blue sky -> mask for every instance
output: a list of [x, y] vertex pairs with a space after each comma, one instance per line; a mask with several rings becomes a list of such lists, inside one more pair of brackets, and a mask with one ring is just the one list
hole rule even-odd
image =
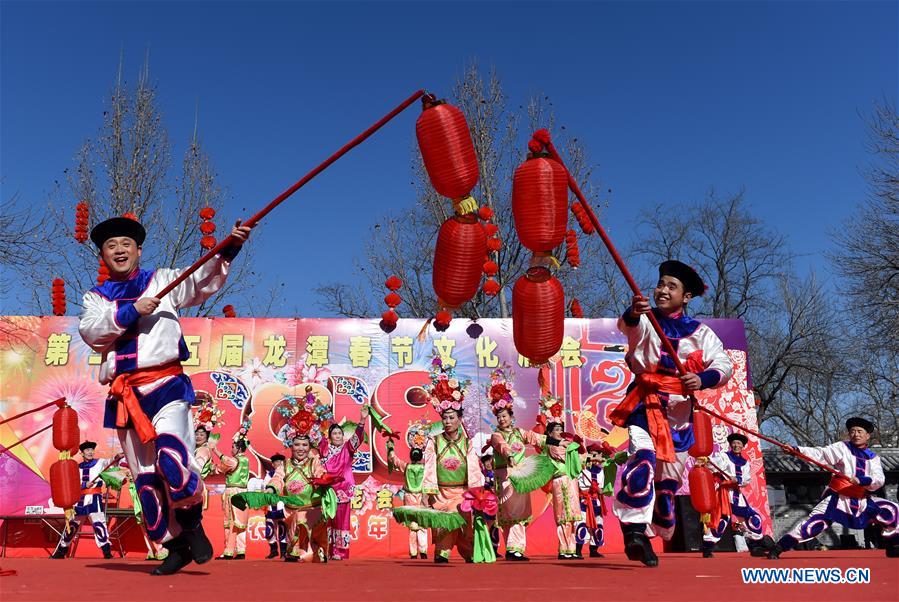
[[[445, 93], [470, 59], [497, 69], [511, 98], [519, 103], [538, 91], [551, 96], [559, 120], [584, 141], [604, 184], [615, 191], [603, 222], [622, 247], [630, 242], [640, 207], [699, 199], [712, 187], [725, 194], [745, 187], [751, 209], [787, 235], [793, 250], [806, 256], [801, 265], [826, 270], [822, 255], [831, 245], [826, 233], [850, 215], [867, 190], [861, 171], [869, 161], [863, 119], [877, 99], [897, 100], [897, 2], [520, 2], [272, 3], [2, 2], [2, 84], [0, 90], [0, 174], [4, 202], [17, 193], [22, 202], [41, 203], [86, 136], [94, 136], [123, 49], [126, 77], [133, 80], [147, 52], [177, 162], [192, 130], [196, 103], [200, 105], [200, 135], [228, 192], [228, 214], [249, 215], [419, 86]], [[276, 314], [322, 315], [310, 290], [323, 281], [348, 279], [369, 228], [389, 206], [400, 208], [414, 201], [409, 168], [417, 109], [412, 109], [277, 209], [257, 244], [260, 267], [288, 285]], [[286, 258], [297, 268], [282, 273]]]

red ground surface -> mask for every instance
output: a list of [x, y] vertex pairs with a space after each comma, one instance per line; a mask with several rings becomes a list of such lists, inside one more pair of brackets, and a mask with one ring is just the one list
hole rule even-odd
[[[778, 561], [751, 558], [744, 554], [719, 554], [711, 560], [683, 554], [664, 554], [659, 568], [649, 569], [628, 561], [621, 555], [569, 563], [543, 557], [526, 564], [500, 561], [492, 565], [467, 565], [455, 559], [451, 565], [434, 565], [432, 561], [366, 559], [322, 565], [292, 565], [266, 560], [214, 561], [202, 566], [191, 565], [183, 573], [170, 577], [151, 577], [145, 574], [153, 564], [134, 560], [67, 559], [58, 562], [45, 559], [0, 558], [0, 570], [15, 570], [17, 575], [0, 577], [0, 592], [3, 602], [26, 600], [57, 601], [82, 600], [196, 601], [201, 600], [405, 601], [432, 602], [447, 600], [459, 602], [512, 600], [550, 602], [637, 600], [670, 601], [827, 601], [832, 600], [899, 601], [899, 562], [885, 557], [882, 551], [795, 552]], [[741, 581], [741, 567], [783, 567], [870, 568], [870, 584], [827, 584], [747, 585]]]

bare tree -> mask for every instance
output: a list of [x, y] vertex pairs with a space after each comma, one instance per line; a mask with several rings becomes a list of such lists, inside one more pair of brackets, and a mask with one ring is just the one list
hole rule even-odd
[[[172, 147], [157, 102], [157, 88], [150, 78], [148, 63], [144, 62], [134, 87], [122, 79], [121, 68], [111, 91], [98, 135], [85, 141], [75, 156], [73, 167], [64, 170], [64, 183], [56, 182], [50, 200], [48, 214], [39, 231], [45, 253], [51, 261], [38, 262], [28, 276], [34, 296], [30, 303], [32, 311], [44, 313], [49, 305], [48, 291], [51, 278], [60, 277], [67, 283], [69, 307], [79, 307], [80, 293], [94, 286], [99, 264], [98, 253], [90, 241], [80, 245], [71, 237], [76, 203], [83, 201], [90, 206], [90, 226], [110, 217], [132, 212], [148, 229], [148, 239], [143, 249], [142, 264], [157, 267], [185, 267], [202, 255], [199, 210], [208, 206], [216, 210], [217, 237], [228, 235], [231, 222], [222, 214], [223, 194], [217, 175], [200, 141], [196, 124], [177, 172], [171, 168]], [[247, 295], [254, 285], [249, 279], [249, 258], [245, 256], [238, 260], [226, 286], [203, 305], [188, 311], [188, 315], [208, 315], [223, 303], [241, 301], [248, 312], [260, 301], [255, 295]], [[251, 255], [251, 245], [244, 253]]]
[[[497, 73], [492, 69], [485, 77], [477, 63], [470, 63], [448, 97], [466, 115], [479, 166], [479, 182], [472, 195], [482, 204], [493, 209], [503, 246], [497, 254], [499, 293], [495, 298], [479, 293], [455, 313], [470, 318], [511, 316], [511, 287], [528, 267], [531, 252], [522, 247], [515, 234], [511, 206], [511, 183], [515, 168], [525, 159], [527, 138], [534, 129], [545, 127], [553, 130], [557, 146], [564, 149], [569, 170], [595, 200], [596, 172], [579, 140], [567, 136], [564, 126], [556, 128], [553, 106], [548, 97], [537, 96], [516, 107], [510, 104]], [[373, 316], [383, 311], [383, 281], [393, 273], [404, 280], [402, 315], [424, 317], [431, 316], [436, 310], [436, 301], [431, 283], [433, 251], [438, 228], [453, 213], [451, 204], [431, 187], [417, 148], [413, 150], [412, 168], [416, 202], [410, 210], [388, 214], [373, 227], [372, 235], [365, 248], [364, 260], [356, 264], [356, 279], [368, 285], [366, 289], [346, 283], [325, 283], [317, 288], [320, 308], [346, 316]], [[601, 254], [598, 239], [581, 237], [579, 245], [583, 268], [575, 271], [565, 263], [564, 245], [553, 253], [563, 261], [558, 273], [569, 297], [579, 295], [589, 315], [597, 315], [609, 306], [609, 294], [600, 281], [600, 275], [610, 275], [605, 254]], [[523, 131], [521, 123], [529, 127]]]

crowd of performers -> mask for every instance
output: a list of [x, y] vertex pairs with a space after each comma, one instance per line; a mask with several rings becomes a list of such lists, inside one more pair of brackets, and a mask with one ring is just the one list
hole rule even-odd
[[[604, 443], [587, 446], [563, 427], [561, 401], [545, 390], [537, 423], [530, 431], [514, 424], [514, 393], [507, 370], [494, 370], [486, 392], [496, 418], [496, 428], [485, 444], [478, 445], [462, 426], [463, 402], [470, 382], [457, 379], [453, 369], [435, 357], [426, 391], [442, 422], [436, 426], [422, 420], [405, 434], [411, 454], [401, 459], [390, 444], [389, 464], [404, 475], [403, 505], [393, 509], [396, 519], [409, 527], [409, 557], [428, 558], [428, 532], [432, 531], [434, 563], [448, 563], [453, 549], [467, 562], [493, 562], [502, 543], [506, 561], [527, 561], [527, 525], [533, 517], [529, 492], [541, 486], [551, 494], [561, 560], [601, 554], [606, 496], [622, 528], [626, 557], [652, 567], [659, 563], [649, 538], [671, 539], [675, 526], [675, 501], [692, 443], [693, 391], [723, 386], [732, 375], [732, 364], [712, 329], [686, 314], [687, 304], [706, 290], [697, 272], [679, 261], [665, 261], [660, 267], [652, 305], [639, 295], [617, 322], [628, 341], [626, 361], [635, 378], [624, 400], [611, 412], [612, 423], [628, 430], [628, 451], [617, 452]], [[172, 574], [192, 562], [203, 564], [214, 556], [201, 519], [207, 500], [203, 479], [214, 472], [225, 475], [223, 560], [245, 559], [248, 508], [264, 510], [271, 557], [291, 562], [341, 560], [349, 558], [353, 458], [369, 416], [377, 428], [384, 428], [371, 407], [363, 406], [359, 424], [336, 424], [319, 412], [316, 393], [308, 386], [284, 435], [290, 456], [274, 455], [263, 479], [250, 478], [245, 424], [226, 455], [216, 448], [208, 424], [195, 424], [190, 407], [198, 402], [190, 382], [180, 367], [187, 354], [178, 319], [178, 309], [202, 303], [224, 285], [231, 264], [251, 230], [238, 222], [231, 233], [232, 243], [161, 299], [154, 296], [181, 273], [177, 270], [139, 268], [145, 229], [131, 218], [114, 218], [97, 225], [90, 234], [110, 272], [110, 280], [84, 294], [80, 332], [85, 342], [102, 356], [100, 381], [111, 386], [103, 425], [116, 429], [129, 467], [151, 550], [165, 548], [152, 575]], [[777, 541], [762, 532], [761, 518], [742, 494], [751, 477], [743, 450], [748, 438], [734, 431], [728, 438], [729, 451], [701, 460], [716, 471], [729, 508], [705, 533], [702, 554], [710, 557], [727, 524], [745, 535], [753, 555], [775, 557], [818, 535], [833, 522], [858, 530], [875, 523], [882, 528], [888, 556], [899, 556], [899, 504], [871, 495], [885, 483], [880, 460], [867, 446], [875, 426], [861, 417], [847, 421], [848, 440], [822, 447], [797, 450], [846, 474], [845, 482], [833, 481], [809, 517]], [[97, 545], [110, 556], [98, 476], [111, 461], [93, 458], [94, 444], [87, 442], [81, 447], [82, 497], [53, 557], [62, 558], [83, 517], [91, 517]], [[652, 311], [688, 372], [681, 377], [647, 318]]]

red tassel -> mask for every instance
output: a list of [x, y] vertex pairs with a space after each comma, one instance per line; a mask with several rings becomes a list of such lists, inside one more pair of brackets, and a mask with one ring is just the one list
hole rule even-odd
[[543, 152], [545, 147], [541, 142], [532, 139], [532, 140], [528, 142], [528, 148], [532, 153], [537, 154]]
[[500, 290], [500, 287], [497, 281], [492, 278], [488, 278], [485, 282], [483, 286], [483, 290], [484, 294], [491, 297], [497, 295]]

